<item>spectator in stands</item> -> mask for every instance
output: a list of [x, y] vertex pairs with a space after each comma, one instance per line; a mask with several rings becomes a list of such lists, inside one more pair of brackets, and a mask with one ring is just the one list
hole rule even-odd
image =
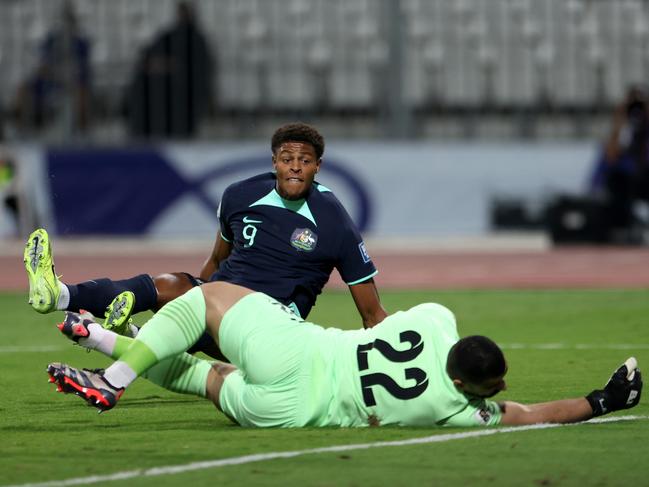
[[172, 26], [158, 35], [151, 43], [145, 47], [137, 62], [133, 77], [127, 88], [125, 99], [125, 110], [131, 135], [138, 137], [163, 137], [186, 138], [192, 137], [195, 133], [199, 122], [213, 106], [212, 88], [214, 64], [214, 59], [207, 41], [196, 21], [191, 3], [183, 1], [177, 4], [176, 21]]
[[59, 25], [48, 34], [40, 45], [39, 60], [35, 70], [19, 88], [17, 93], [15, 111], [19, 130], [37, 130], [45, 128], [55, 121], [59, 123], [67, 135], [83, 132], [88, 128], [90, 112], [91, 74], [90, 57], [91, 47], [89, 41], [80, 31], [74, 7], [71, 2], [65, 2], [62, 7]]
[[614, 234], [626, 241], [633, 238], [638, 223], [633, 206], [640, 201], [649, 201], [649, 99], [644, 91], [637, 87], [630, 87], [623, 101], [615, 109], [611, 130], [593, 175], [592, 188], [603, 192], [608, 203], [610, 223]]

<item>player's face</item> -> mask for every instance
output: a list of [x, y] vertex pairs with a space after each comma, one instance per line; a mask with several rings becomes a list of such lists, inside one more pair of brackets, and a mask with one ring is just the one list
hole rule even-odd
[[504, 378], [507, 372], [507, 369], [503, 375], [490, 379], [480, 384], [473, 384], [466, 382], [456, 383], [456, 386], [460, 387], [464, 393], [481, 398], [489, 398], [494, 396], [500, 392], [507, 389], [507, 386]]
[[282, 143], [273, 154], [273, 165], [277, 175], [276, 189], [280, 196], [286, 199], [293, 200], [300, 199], [306, 196], [320, 167], [321, 160], [317, 158], [315, 150], [311, 144], [300, 142], [289, 142]]

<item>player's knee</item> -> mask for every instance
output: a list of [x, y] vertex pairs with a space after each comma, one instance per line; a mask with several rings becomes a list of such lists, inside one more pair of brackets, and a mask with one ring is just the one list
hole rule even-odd
[[189, 290], [194, 286], [189, 277], [183, 273], [167, 273], [156, 276], [154, 279], [154, 283], [157, 291], [157, 307], [158, 309], [170, 301], [180, 296]]

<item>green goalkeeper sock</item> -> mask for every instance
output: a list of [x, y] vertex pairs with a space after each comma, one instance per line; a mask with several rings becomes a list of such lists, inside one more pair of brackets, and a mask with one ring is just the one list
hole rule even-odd
[[146, 371], [143, 376], [152, 382], [164, 388], [174, 392], [196, 395], [202, 397], [206, 397], [206, 387], [208, 374], [213, 365], [210, 362], [196, 358], [186, 353], [168, 358], [158, 363]]
[[118, 361], [106, 369], [104, 377], [112, 384], [117, 387], [126, 387], [138, 376], [157, 363], [165, 359], [182, 353], [195, 343], [205, 330], [206, 307], [204, 298], [200, 287], [196, 287], [186, 293], [182, 296], [168, 303], [160, 310], [144, 325], [137, 336], [131, 343], [128, 348], [120, 357]]
[[125, 336], [117, 335], [114, 346], [111, 353], [110, 352], [110, 357], [117, 360], [123, 355], [130, 346], [135, 339]]
[[[210, 362], [196, 358], [189, 354], [184, 353], [167, 359], [156, 364], [146, 371], [142, 376], [155, 384], [174, 392], [196, 395], [202, 397], [206, 397], [206, 386], [208, 374], [212, 366]], [[117, 335], [111, 352], [110, 357], [117, 360], [123, 355], [133, 342], [133, 338]]]

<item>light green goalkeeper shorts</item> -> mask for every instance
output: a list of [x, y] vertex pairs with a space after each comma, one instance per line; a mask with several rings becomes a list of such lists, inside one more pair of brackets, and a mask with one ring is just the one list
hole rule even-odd
[[312, 381], [309, 352], [320, 327], [304, 321], [279, 302], [262, 293], [254, 293], [245, 296], [226, 313], [221, 324], [219, 334], [219, 345], [221, 350], [239, 370], [226, 376], [219, 397], [222, 411], [243, 426], [268, 427], [301, 427], [301, 397], [309, 388]]

